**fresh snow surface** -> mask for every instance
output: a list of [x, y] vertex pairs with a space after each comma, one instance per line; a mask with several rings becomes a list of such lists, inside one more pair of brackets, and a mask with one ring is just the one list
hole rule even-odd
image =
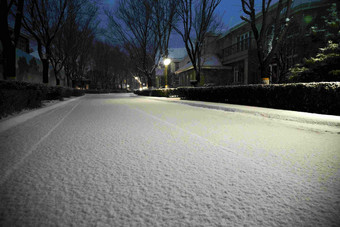
[[138, 97], [127, 94], [90, 95], [50, 110], [4, 131], [0, 132], [0, 226], [340, 226], [340, 134], [323, 131], [322, 127], [311, 131], [263, 117], [202, 108]]

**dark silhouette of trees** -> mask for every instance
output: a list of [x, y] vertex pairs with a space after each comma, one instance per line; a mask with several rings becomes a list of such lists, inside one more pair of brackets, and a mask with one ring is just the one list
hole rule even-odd
[[42, 62], [43, 68], [43, 83], [48, 83], [49, 65], [49, 61], [51, 54], [51, 45], [53, 40], [65, 21], [65, 13], [68, 1], [69, 0], [51, 0], [47, 1], [43, 0], [26, 0], [24, 6], [23, 27], [33, 36], [37, 43], [39, 56]]
[[[306, 48], [306, 43], [308, 43], [311, 41], [306, 39], [306, 33], [297, 25], [293, 26], [289, 26], [288, 30], [284, 37], [284, 41], [280, 43], [274, 55], [274, 59], [277, 64], [280, 73], [276, 77], [273, 81], [275, 83], [282, 83], [287, 82], [287, 77], [289, 73], [292, 66], [298, 62], [295, 61], [301, 60], [307, 51], [303, 49]], [[294, 21], [297, 24], [296, 18], [292, 18], [292, 22], [294, 25]], [[298, 55], [300, 59], [296, 59]]]
[[154, 1], [153, 24], [153, 30], [156, 34], [158, 36], [159, 48], [160, 55], [164, 58], [168, 58], [168, 49], [170, 36], [172, 32], [174, 26], [178, 21], [178, 17], [177, 12], [179, 0], [174, 0], [170, 1], [166, 0], [156, 0]]
[[[282, 41], [287, 31], [290, 19], [290, 15], [292, 0], [279, 0], [277, 4], [278, 4], [275, 10], [271, 8], [273, 0], [261, 0], [261, 12], [260, 19], [258, 19], [256, 14], [255, 0], [241, 0], [242, 4], [243, 11], [247, 16], [241, 16], [241, 20], [242, 19], [250, 24], [256, 43], [256, 47], [261, 77], [269, 77], [269, 66], [278, 47]], [[256, 25], [260, 22], [260, 26]]]
[[121, 50], [118, 46], [114, 46], [108, 42], [100, 41], [95, 41], [92, 49], [90, 54], [91, 58], [91, 63], [90, 78], [96, 88], [109, 89], [119, 89], [123, 88], [124, 83], [126, 86], [126, 81], [131, 77], [129, 73], [129, 65], [128, 67], [129, 60], [127, 54], [121, 51]]
[[180, 26], [173, 27], [182, 38], [184, 42], [186, 49], [194, 70], [196, 74], [196, 80], [193, 85], [200, 84], [200, 79], [201, 69], [202, 65], [201, 58], [203, 47], [204, 42], [209, 32], [215, 32], [219, 24], [217, 19], [214, 13], [216, 8], [222, 0], [180, 0], [178, 7], [178, 14], [180, 22]]
[[65, 22], [62, 28], [57, 33], [55, 38], [52, 42], [50, 60], [56, 77], [57, 85], [59, 84], [59, 73], [63, 68], [67, 81], [67, 86], [71, 86], [71, 80], [75, 80], [79, 79], [85, 75], [89, 59], [89, 52], [92, 46], [97, 26], [96, 15], [97, 17], [98, 8], [87, 0], [69, 0]]
[[148, 86], [152, 88], [152, 79], [155, 69], [158, 64], [159, 60], [162, 55], [166, 56], [172, 25], [175, 17], [177, 0], [172, 1], [160, 0], [134, 0], [128, 1], [120, 0], [115, 11], [105, 11], [109, 21], [108, 31], [109, 31], [108, 37], [115, 43], [121, 45], [128, 54], [135, 64], [137, 69], [147, 78]]
[[[326, 9], [320, 11], [317, 16], [307, 23], [301, 24], [301, 20], [304, 20], [304, 15], [295, 15], [293, 16], [287, 31], [275, 54], [274, 59], [278, 66], [280, 73], [276, 82], [282, 83], [283, 82], [287, 82], [289, 76], [293, 76], [296, 81], [297, 79], [295, 74], [305, 68], [306, 70], [309, 66], [313, 69], [313, 60], [317, 55], [330, 57], [333, 44], [329, 44], [329, 40], [335, 43], [339, 43], [340, 39], [340, 32], [339, 34], [340, 23], [338, 5], [335, 0], [327, 0], [322, 3]], [[325, 65], [325, 70], [328, 66], [329, 71], [332, 71], [333, 67], [331, 61], [329, 66], [324, 62], [321, 61], [315, 64], [321, 63]], [[310, 65], [307, 67], [302, 67], [296, 64], [307, 63]], [[321, 79], [314, 76], [310, 76], [309, 80], [319, 80]], [[326, 69], [322, 76], [326, 79], [328, 72]], [[324, 52], [319, 49], [323, 47], [327, 47]], [[333, 50], [337, 50], [335, 47]], [[313, 75], [310, 72], [309, 75]]]
[[290, 68], [289, 82], [307, 82], [330, 81], [340, 81], [340, 68], [339, 64], [340, 58], [340, 31], [339, 33], [340, 24], [339, 3], [333, 0], [326, 1], [329, 5], [326, 15], [315, 21], [316, 23], [311, 27], [309, 37], [314, 45], [321, 47], [318, 52], [307, 58], [305, 58], [294, 67]]
[[[1, 0], [0, 7], [0, 37], [3, 49], [2, 63], [4, 71], [3, 73], [4, 79], [11, 78], [16, 78], [16, 49], [18, 42], [20, 34], [22, 21], [23, 10], [24, 0]], [[12, 33], [9, 27], [8, 20], [10, 16], [14, 16], [14, 29]]]

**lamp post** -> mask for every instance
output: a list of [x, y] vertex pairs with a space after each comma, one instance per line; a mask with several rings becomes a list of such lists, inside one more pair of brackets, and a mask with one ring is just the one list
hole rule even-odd
[[168, 88], [168, 84], [167, 71], [168, 66], [171, 62], [171, 59], [167, 58], [165, 58], [163, 62], [165, 66], [165, 72], [164, 70], [165, 80], [165, 88]]

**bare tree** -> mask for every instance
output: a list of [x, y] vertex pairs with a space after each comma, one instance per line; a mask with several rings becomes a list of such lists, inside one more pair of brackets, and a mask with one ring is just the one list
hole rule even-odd
[[112, 69], [111, 69], [115, 77], [116, 81], [117, 88], [123, 89], [124, 85], [124, 83], [126, 87], [128, 81], [131, 77], [130, 71], [131, 72], [129, 59], [128, 55], [121, 50], [117, 45], [113, 50], [112, 58], [113, 60]]
[[[18, 42], [20, 34], [22, 17], [23, 11], [24, 0], [16, 0], [18, 1], [10, 0], [11, 1], [5, 0], [1, 0], [0, 7], [0, 37], [3, 49], [3, 57], [2, 61], [4, 70], [3, 75], [4, 79], [11, 78], [16, 78], [16, 49]], [[15, 18], [14, 21], [14, 30], [15, 31], [11, 32], [9, 27], [8, 20], [11, 15]]]
[[128, 59], [125, 53], [121, 51], [118, 46], [114, 46], [107, 42], [99, 41], [95, 41], [93, 47], [91, 55], [92, 57], [92, 71], [91, 69], [92, 75], [91, 80], [96, 84], [100, 85], [101, 88], [110, 89], [115, 89], [122, 88], [122, 86], [127, 77], [128, 71]]
[[109, 36], [113, 42], [120, 44], [130, 56], [137, 68], [147, 79], [148, 86], [152, 88], [152, 79], [155, 69], [158, 64], [160, 57], [168, 56], [168, 47], [169, 39], [173, 26], [173, 22], [175, 19], [178, 0], [169, 1], [165, 0], [134, 0], [128, 1], [120, 0], [116, 11], [105, 11], [109, 19]]
[[152, 75], [156, 67], [155, 60], [159, 47], [158, 38], [153, 29], [153, 15], [154, 0], [133, 0], [129, 1], [119, 0], [118, 7], [115, 12], [110, 11], [106, 11], [109, 21], [109, 30], [112, 39], [126, 49], [126, 51], [130, 54], [138, 68], [148, 80], [148, 86], [152, 88]]
[[94, 36], [92, 29], [88, 29], [82, 30], [76, 29], [70, 34], [73, 34], [71, 39], [67, 39], [66, 40], [64, 36], [64, 42], [62, 46], [62, 50], [64, 54], [64, 61], [63, 65], [67, 81], [67, 86], [71, 86], [71, 80], [77, 80], [81, 79], [86, 76], [90, 59], [90, 55], [89, 54], [90, 50], [93, 46]]
[[307, 25], [303, 27], [299, 24], [299, 16], [292, 19], [291, 24], [288, 29], [284, 37], [282, 42], [278, 46], [276, 52], [275, 52], [273, 61], [277, 64], [279, 71], [278, 75], [276, 75], [276, 79], [273, 74], [272, 82], [277, 83], [282, 83], [287, 82], [288, 76], [290, 72], [290, 68], [296, 64], [301, 62], [303, 58], [309, 57], [318, 49], [318, 45], [315, 45], [310, 37], [308, 37], [307, 33], [312, 25]]
[[179, 0], [174, 0], [170, 1], [166, 0], [154, 0], [154, 4], [153, 29], [156, 34], [158, 37], [159, 47], [159, 51], [161, 56], [167, 58], [168, 56], [168, 49], [170, 36], [172, 32], [173, 28], [173, 25], [177, 24], [178, 20], [177, 10], [178, 8]]
[[57, 85], [59, 84], [59, 79], [58, 75], [61, 69], [65, 67], [65, 72], [68, 86], [70, 86], [70, 81], [73, 79], [77, 79], [85, 74], [86, 68], [89, 58], [88, 52], [92, 46], [94, 35], [97, 25], [96, 17], [98, 8], [89, 1], [87, 0], [69, 0], [68, 7], [66, 14], [66, 20], [62, 28], [61, 28], [52, 42], [50, 60], [54, 70], [54, 73], [56, 77]]
[[[292, 0], [279, 0], [277, 4], [276, 11], [272, 8], [272, 0], [261, 0], [261, 22], [257, 17], [255, 2], [255, 0], [241, 0], [242, 4], [243, 12], [248, 16], [241, 16], [241, 19], [249, 23], [251, 27], [256, 43], [257, 54], [258, 58], [261, 77], [268, 77], [269, 73], [269, 65], [273, 57], [276, 52], [278, 47], [282, 41], [287, 31], [290, 19], [290, 15]], [[260, 29], [256, 24], [260, 22], [261, 24]]]
[[180, 26], [173, 27], [182, 38], [185, 44], [186, 49], [194, 70], [196, 74], [196, 80], [194, 83], [195, 85], [200, 83], [200, 77], [202, 64], [201, 60], [201, 56], [204, 42], [206, 38], [208, 33], [216, 30], [219, 24], [217, 19], [214, 13], [217, 6], [220, 4], [221, 0], [180, 0], [178, 8], [178, 15], [181, 21]]
[[68, 0], [51, 0], [47, 1], [43, 0], [27, 0], [25, 3], [25, 11], [23, 19], [23, 26], [35, 39], [37, 43], [38, 47], [38, 53], [43, 65], [43, 83], [48, 83], [49, 63], [51, 52], [51, 44], [57, 33], [65, 21], [65, 12]]

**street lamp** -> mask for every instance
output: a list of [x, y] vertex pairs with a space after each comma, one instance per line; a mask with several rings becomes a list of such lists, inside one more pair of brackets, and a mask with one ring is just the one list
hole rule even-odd
[[139, 85], [140, 88], [138, 89], [142, 90], [142, 84], [140, 80], [136, 75], [134, 78], [139, 84]]
[[163, 60], [164, 66], [165, 64], [165, 69], [164, 73], [165, 77], [165, 88], [168, 88], [168, 83], [167, 72], [167, 68], [170, 63], [171, 63], [171, 59], [170, 58], [166, 58]]

